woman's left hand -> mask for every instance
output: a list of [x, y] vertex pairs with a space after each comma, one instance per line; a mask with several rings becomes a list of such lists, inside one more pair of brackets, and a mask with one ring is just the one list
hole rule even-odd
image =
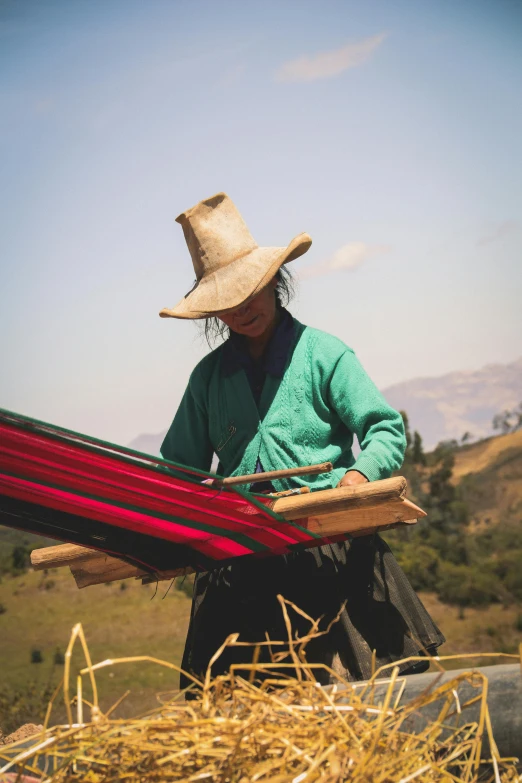
[[351, 470], [346, 473], [339, 483], [337, 487], [350, 486], [354, 486], [366, 483], [368, 482], [368, 479], [362, 474], [355, 470]]

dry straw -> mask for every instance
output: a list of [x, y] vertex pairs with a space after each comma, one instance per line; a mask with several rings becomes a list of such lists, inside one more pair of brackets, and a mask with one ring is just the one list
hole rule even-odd
[[[327, 632], [294, 605], [280, 597], [288, 634], [286, 642], [269, 641], [253, 647], [252, 664], [234, 665], [227, 675], [212, 677], [212, 666], [227, 646], [245, 645], [233, 634], [214, 655], [203, 683], [191, 676], [193, 699], [185, 700], [183, 692], [147, 715], [134, 719], [114, 719], [113, 714], [123, 697], [104, 715], [99, 708], [95, 672], [102, 668], [125, 663], [149, 661], [180, 672], [176, 665], [145, 656], [108, 660], [92, 665], [81, 624], [74, 627], [66, 655], [64, 678], [49, 704], [44, 729], [29, 749], [17, 744], [0, 749], [1, 773], [25, 772], [45, 781], [81, 781], [85, 783], [163, 783], [167, 781], [207, 781], [211, 783], [336, 783], [347, 780], [363, 783], [421, 783], [438, 781], [465, 783], [480, 780], [520, 782], [514, 759], [500, 758], [492, 733], [487, 698], [487, 678], [475, 671], [461, 671], [452, 680], [436, 683], [413, 701], [401, 705], [402, 686], [397, 663], [377, 670], [365, 685], [346, 682], [330, 669], [333, 687], [324, 689], [316, 681], [315, 671], [326, 666], [306, 663], [306, 646], [311, 639]], [[70, 654], [77, 639], [82, 645], [87, 665], [77, 676], [76, 695], [70, 698]], [[434, 703], [439, 714], [417, 735], [407, 730], [408, 718]], [[53, 704], [62, 689], [69, 724], [49, 728]], [[311, 630], [304, 638], [293, 637], [288, 608], [308, 618]], [[475, 701], [481, 705], [477, 722], [465, 722], [465, 708]], [[91, 678], [92, 704], [83, 696], [83, 676]], [[260, 646], [269, 647], [271, 663], [259, 663]], [[436, 659], [435, 665], [443, 670], [439, 662], [464, 656], [447, 656]], [[483, 735], [488, 736], [488, 758], [483, 754]], [[90, 710], [90, 720], [84, 723], [84, 708]], [[522, 654], [500, 656], [522, 660]], [[462, 685], [467, 684], [465, 701], [462, 695]]]

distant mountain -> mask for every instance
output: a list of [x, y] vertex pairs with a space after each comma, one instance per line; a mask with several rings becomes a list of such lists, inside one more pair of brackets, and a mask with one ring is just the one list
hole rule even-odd
[[[491, 364], [475, 371], [454, 372], [439, 377], [414, 379], [391, 386], [382, 392], [393, 408], [407, 411], [412, 431], [417, 429], [422, 436], [426, 449], [432, 449], [440, 440], [459, 439], [468, 431], [476, 439], [487, 437], [493, 433], [491, 422], [496, 413], [516, 407], [522, 400], [522, 358], [509, 364]], [[133, 449], [157, 456], [166, 431], [156, 434], [141, 434], [128, 445]]]
[[460, 439], [464, 433], [469, 432], [476, 438], [488, 437], [493, 432], [491, 424], [494, 415], [506, 409], [512, 409], [522, 401], [522, 357], [516, 361], [506, 365], [490, 364], [476, 371], [455, 372], [435, 378], [419, 378], [394, 385], [383, 390], [383, 394], [393, 407], [407, 412], [412, 430], [418, 430], [423, 438], [426, 448], [430, 449], [443, 439]]

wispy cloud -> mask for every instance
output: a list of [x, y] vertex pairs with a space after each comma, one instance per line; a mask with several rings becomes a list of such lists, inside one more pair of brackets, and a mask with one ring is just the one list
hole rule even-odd
[[337, 49], [319, 53], [313, 56], [304, 56], [284, 63], [276, 72], [275, 77], [278, 82], [305, 82], [334, 77], [346, 70], [359, 66], [366, 62], [377, 48], [381, 45], [388, 34], [383, 32], [377, 35], [349, 44]]
[[501, 239], [519, 229], [520, 225], [516, 220], [506, 220], [497, 225], [492, 231], [478, 240], [477, 245], [482, 246], [490, 244]]
[[344, 245], [334, 252], [331, 257], [319, 263], [304, 269], [300, 274], [303, 279], [320, 276], [343, 270], [351, 270], [355, 269], [367, 261], [391, 252], [391, 247], [388, 245], [374, 244], [369, 244], [362, 242], [352, 242]]

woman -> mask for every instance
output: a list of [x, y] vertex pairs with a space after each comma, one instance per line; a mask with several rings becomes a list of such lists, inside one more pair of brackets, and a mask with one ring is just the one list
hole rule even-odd
[[[359, 363], [352, 350], [335, 337], [297, 322], [284, 307], [289, 290], [284, 265], [307, 251], [312, 243], [309, 235], [301, 234], [285, 248], [259, 248], [230, 199], [221, 192], [179, 216], [196, 272], [196, 285], [175, 308], [161, 310], [161, 317], [206, 318], [207, 329], [230, 330], [229, 338], [197, 364], [161, 450], [164, 458], [208, 472], [214, 452], [220, 460], [218, 474], [223, 476], [248, 474], [330, 461], [334, 467], [330, 474], [274, 481], [272, 486], [255, 485], [254, 492], [269, 489], [279, 491], [306, 484], [313, 490], [355, 485], [388, 477], [401, 466], [406, 443], [401, 415], [389, 407]], [[324, 617], [324, 626], [347, 604], [329, 633], [314, 640], [306, 649], [309, 662], [323, 662], [349, 680], [369, 677], [373, 650], [379, 665], [434, 649], [444, 641], [381, 537], [373, 535], [262, 560], [249, 557], [197, 576], [183, 667], [201, 677], [214, 653], [230, 632], [239, 632], [242, 641], [284, 640], [286, 633], [277, 594], [282, 594], [314, 618]], [[227, 669], [231, 663], [252, 658], [250, 648], [228, 648], [213, 668], [214, 674]], [[310, 625], [299, 616], [292, 617], [297, 633], [306, 632]], [[355, 435], [362, 449], [356, 459], [351, 451]], [[318, 681], [328, 682], [327, 673], [318, 669]], [[425, 670], [426, 664], [412, 670]]]

